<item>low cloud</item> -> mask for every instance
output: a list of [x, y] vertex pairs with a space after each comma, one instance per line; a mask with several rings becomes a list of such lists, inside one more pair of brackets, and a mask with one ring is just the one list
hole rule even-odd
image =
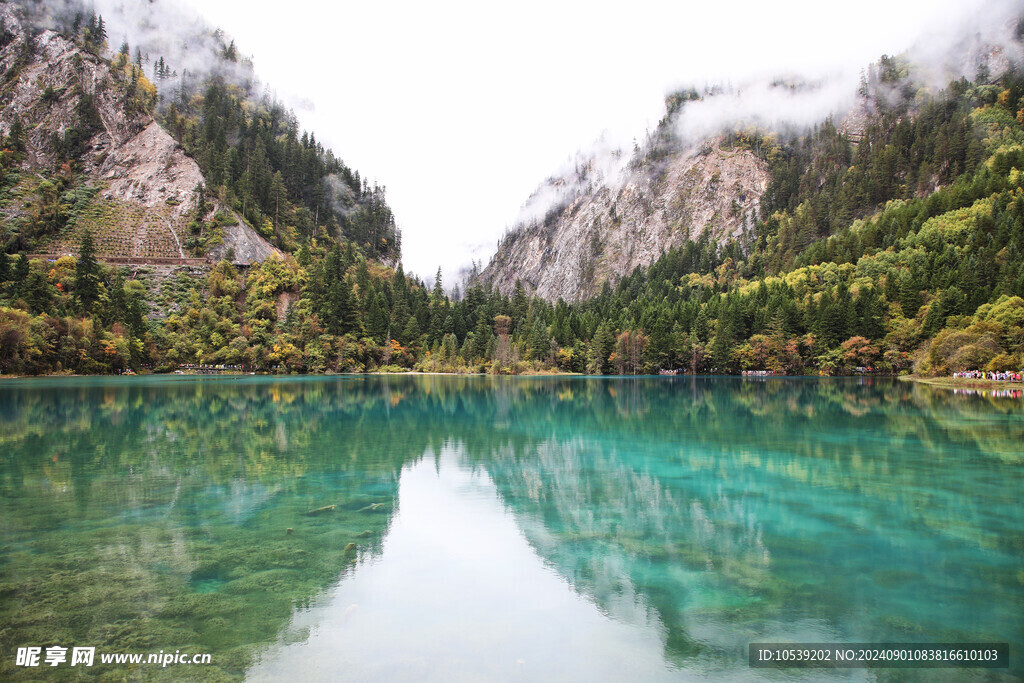
[[858, 74], [835, 74], [813, 83], [796, 82], [792, 79], [766, 79], [749, 82], [737, 87], [726, 87], [700, 100], [687, 103], [675, 121], [675, 131], [685, 145], [689, 145], [726, 131], [751, 127], [780, 132], [809, 128], [831, 116], [841, 116], [851, 109], [856, 102]]
[[586, 150], [580, 150], [555, 173], [539, 186], [521, 208], [516, 220], [515, 226], [529, 225], [543, 222], [550, 212], [565, 206], [575, 198], [602, 185], [614, 185], [620, 182], [630, 160], [630, 154], [603, 138]]

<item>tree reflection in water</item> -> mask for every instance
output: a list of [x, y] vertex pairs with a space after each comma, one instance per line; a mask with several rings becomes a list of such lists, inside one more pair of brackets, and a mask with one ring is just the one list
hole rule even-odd
[[[1020, 644], [1024, 533], [1015, 510], [1022, 491], [1023, 402], [960, 396], [922, 386], [865, 380], [666, 378], [533, 378], [357, 377], [284, 379], [230, 378], [57, 379], [6, 382], [0, 391], [0, 505], [3, 510], [1, 643], [7, 653], [27, 643], [95, 645], [113, 652], [177, 647], [216, 653], [210, 675], [242, 676], [258, 649], [287, 637], [293, 614], [353, 571], [359, 560], [378, 556], [393, 520], [402, 470], [428, 454], [457, 449], [464, 467], [484, 470], [535, 552], [577, 591], [616, 618], [660, 624], [666, 657], [680, 666], [704, 656], [740, 665], [750, 640], [815, 636], [852, 640], [1000, 640]], [[0, 674], [22, 676], [6, 658]]]

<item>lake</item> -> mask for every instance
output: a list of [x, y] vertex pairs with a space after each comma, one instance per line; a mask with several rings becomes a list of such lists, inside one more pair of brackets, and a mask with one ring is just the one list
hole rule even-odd
[[[664, 377], [657, 378], [342, 376], [338, 377], [159, 377], [8, 380], [0, 384], [0, 679], [72, 678], [81, 673], [152, 680], [609, 680], [934, 678], [935, 670], [770, 671], [747, 666], [749, 642], [1009, 642], [1011, 669], [942, 671], [948, 679], [1024, 676], [1024, 400], [971, 396], [890, 380], [859, 379]], [[95, 666], [18, 667], [15, 652], [26, 646], [96, 647]], [[209, 653], [207, 664], [101, 664], [100, 653]]]

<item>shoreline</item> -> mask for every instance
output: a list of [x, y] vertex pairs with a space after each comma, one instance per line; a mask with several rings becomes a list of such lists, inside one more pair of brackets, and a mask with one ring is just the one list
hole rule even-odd
[[509, 376], [531, 377], [548, 376], [581, 376], [580, 373], [554, 371], [532, 372], [523, 372], [515, 375], [508, 373], [452, 372], [423, 372], [410, 370], [403, 372], [387, 372], [378, 371], [347, 373], [281, 373], [259, 372], [245, 373], [239, 372], [207, 373], [141, 372], [129, 374], [90, 374], [56, 373], [33, 375], [0, 374], [0, 381], [26, 379], [143, 377], [239, 377], [250, 376], [283, 377], [377, 376], [449, 376], [456, 377]]
[[[584, 376], [580, 373], [555, 371], [531, 372], [523, 372], [515, 375], [504, 373], [498, 374], [474, 372], [423, 372], [411, 370], [403, 372], [374, 371], [355, 373], [269, 373], [265, 372], [247, 373], [188, 373], [176, 374], [172, 372], [168, 373], [141, 372], [130, 375], [106, 374], [93, 374], [89, 375], [68, 373], [29, 375], [0, 374], [0, 383], [5, 380], [36, 379], [101, 377], [107, 378], [133, 376], [138, 377], [152, 376], [207, 377], [230, 377], [257, 376], [280, 377], [362, 375], [371, 376], [451, 376], [456, 377], [513, 376], [526, 377], [551, 376], [565, 377]], [[987, 389], [1010, 388], [1024, 389], [1024, 383], [1005, 381], [944, 377], [923, 377], [915, 375], [891, 376], [900, 381], [919, 383], [948, 389], [961, 388]], [[781, 374], [777, 377], [804, 377], [799, 375], [785, 376]], [[721, 377], [740, 377], [740, 375], [721, 375]]]

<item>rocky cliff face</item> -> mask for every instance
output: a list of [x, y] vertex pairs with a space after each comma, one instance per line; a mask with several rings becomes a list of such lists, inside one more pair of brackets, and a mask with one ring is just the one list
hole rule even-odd
[[[112, 218], [87, 226], [95, 232], [98, 255], [137, 257], [186, 257], [184, 243], [190, 211], [194, 210], [195, 187], [206, 184], [199, 166], [149, 114], [126, 106], [123, 88], [108, 62], [84, 50], [52, 30], [35, 33], [22, 23], [13, 4], [0, 3], [3, 44], [0, 54], [0, 135], [9, 135], [16, 119], [24, 129], [25, 152], [21, 170], [33, 172], [51, 170], [57, 165], [59, 142], [71, 135], [83, 135], [80, 168], [100, 190], [95, 197], [96, 206], [84, 215]], [[237, 262], [261, 261], [277, 250], [239, 219], [237, 225], [225, 230], [224, 243], [210, 252], [216, 258], [234, 249]], [[77, 251], [78, 235], [72, 224], [48, 246], [53, 251]], [[90, 109], [96, 116], [91, 126], [83, 125], [83, 109]], [[226, 208], [213, 204], [214, 211]]]
[[[623, 276], [638, 266], [651, 264], [667, 249], [704, 236], [720, 241], [739, 236], [751, 223], [769, 179], [765, 163], [748, 150], [729, 150], [717, 139], [686, 149], [675, 149], [656, 161], [646, 161], [638, 154], [620, 178], [606, 178], [571, 192], [565, 207], [548, 214], [544, 220], [519, 226], [504, 238], [495, 256], [479, 278], [503, 292], [511, 292], [517, 280], [543, 298], [578, 301], [597, 294], [604, 282]], [[563, 187], [570, 179], [560, 178], [548, 182], [552, 188]]]
[[7, 42], [0, 53], [0, 63], [5, 77], [0, 128], [6, 135], [10, 130], [13, 116], [21, 117], [26, 129], [27, 163], [30, 167], [49, 167], [54, 163], [54, 148], [51, 137], [55, 134], [61, 135], [78, 122], [77, 106], [83, 93], [92, 96], [104, 130], [95, 136], [92, 145], [95, 155], [85, 160], [89, 168], [95, 169], [97, 158], [136, 134], [144, 126], [144, 116], [125, 116], [114, 89], [103, 86], [111, 82], [110, 69], [101, 60], [77, 47], [52, 31], [44, 31], [33, 37], [24, 27], [10, 4], [4, 3], [0, 5], [0, 19]]

